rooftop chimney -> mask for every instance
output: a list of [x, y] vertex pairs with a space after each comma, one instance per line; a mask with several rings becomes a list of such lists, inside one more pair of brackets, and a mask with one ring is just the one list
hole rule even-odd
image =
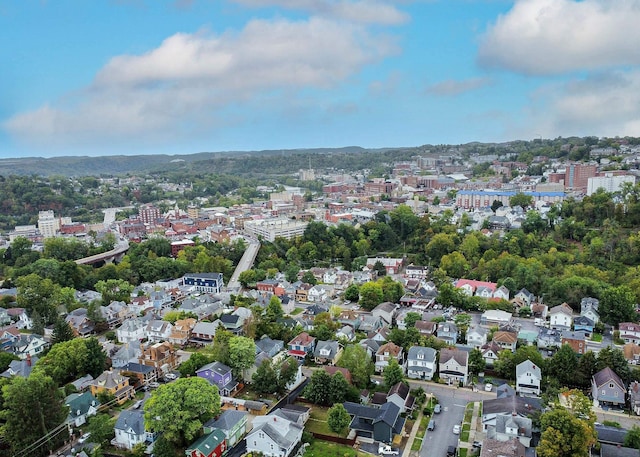
[[27, 354], [26, 360], [27, 366], [31, 367], [32, 363], [31, 356], [30, 354]]

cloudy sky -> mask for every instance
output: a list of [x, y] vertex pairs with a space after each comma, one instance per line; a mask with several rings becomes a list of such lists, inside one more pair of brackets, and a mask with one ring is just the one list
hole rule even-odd
[[1, 0], [0, 13], [0, 157], [99, 155], [305, 148], [357, 145], [365, 147], [414, 146], [428, 144], [502, 141], [577, 135], [640, 135], [640, 0], [89, 0]]

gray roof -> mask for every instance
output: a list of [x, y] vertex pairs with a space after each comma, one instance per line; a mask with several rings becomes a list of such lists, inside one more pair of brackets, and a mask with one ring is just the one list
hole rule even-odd
[[496, 417], [496, 423], [495, 430], [499, 433], [505, 433], [507, 427], [518, 429], [518, 436], [532, 437], [532, 420], [526, 417], [510, 414], [501, 414]]
[[[408, 359], [417, 360], [419, 354], [422, 354], [422, 359], [435, 362], [436, 356], [436, 352], [433, 348], [418, 346], [412, 346], [408, 352]], [[411, 367], [412, 370], [416, 367]]]
[[539, 379], [543, 378], [542, 377], [541, 370], [538, 366], [528, 359], [527, 359], [516, 366], [516, 378], [528, 372], [530, 372]]
[[616, 383], [619, 388], [623, 391], [625, 391], [625, 385], [620, 377], [609, 367], [605, 367], [605, 368], [601, 370], [593, 375], [593, 380], [598, 388], [599, 387], [607, 383], [612, 382]]
[[260, 340], [255, 341], [256, 348], [256, 352], [264, 352], [268, 354], [272, 357], [284, 348], [284, 342], [281, 340], [274, 340], [267, 336], [263, 336]]
[[600, 457], [638, 457], [639, 453], [638, 449], [623, 447], [616, 445], [601, 443], [600, 447], [601, 449]]
[[231, 368], [220, 362], [216, 361], [215, 361], [204, 366], [197, 370], [195, 371], [198, 373], [203, 371], [210, 370], [222, 375], [223, 375], [231, 371]]
[[248, 415], [248, 412], [244, 411], [230, 410], [225, 410], [218, 418], [217, 420], [213, 419], [204, 424], [205, 427], [217, 428], [226, 431], [233, 429], [244, 417]]
[[[314, 357], [325, 358], [334, 358], [339, 349], [339, 345], [338, 342], [334, 341], [318, 341], [314, 353]], [[325, 350], [329, 350], [329, 355], [322, 355], [320, 351], [324, 349]]]
[[134, 373], [142, 373], [144, 374], [155, 371], [154, 367], [145, 365], [138, 363], [130, 362], [120, 368], [120, 371], [126, 371]]
[[29, 360], [12, 360], [9, 365], [8, 369], [0, 375], [4, 377], [18, 376], [26, 378], [30, 375], [38, 359], [37, 357], [33, 357]]
[[512, 397], [500, 398], [489, 400], [483, 400], [482, 415], [505, 413], [509, 414], [515, 411], [518, 414], [522, 416], [528, 416], [537, 410], [541, 410], [541, 399], [525, 397], [513, 396]]
[[145, 434], [144, 419], [144, 413], [141, 411], [136, 410], [136, 411], [123, 410], [118, 417], [115, 425], [115, 429], [120, 430], [127, 430], [130, 428], [132, 428], [135, 434], [139, 436]]
[[600, 442], [617, 445], [621, 445], [624, 444], [624, 440], [628, 430], [615, 427], [611, 426], [600, 425], [596, 425], [595, 429], [597, 436], [598, 441]]

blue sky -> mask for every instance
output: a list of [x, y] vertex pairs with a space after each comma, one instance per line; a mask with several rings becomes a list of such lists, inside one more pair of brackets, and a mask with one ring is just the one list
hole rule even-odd
[[355, 145], [366, 147], [417, 146], [427, 144], [503, 141], [577, 135], [640, 135], [640, 0], [89, 0], [0, 0], [0, 157], [133, 154], [332, 147]]

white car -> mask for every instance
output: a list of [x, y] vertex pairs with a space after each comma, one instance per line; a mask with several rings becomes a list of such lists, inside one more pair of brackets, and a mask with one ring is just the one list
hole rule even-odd
[[493, 385], [491, 383], [487, 383], [486, 385], [485, 383], [485, 391], [487, 392], [491, 392], [493, 389]]
[[459, 424], [455, 424], [453, 428], [453, 433], [457, 435], [461, 434], [460, 433], [461, 428]]
[[88, 438], [89, 438], [91, 434], [88, 432], [84, 434], [79, 438], [78, 443], [82, 443], [86, 442]]
[[382, 455], [399, 455], [399, 451], [390, 447], [390, 446], [381, 444], [378, 449], [378, 453]]
[[168, 380], [176, 380], [177, 378], [176, 374], [172, 373], [168, 373], [163, 377]]

